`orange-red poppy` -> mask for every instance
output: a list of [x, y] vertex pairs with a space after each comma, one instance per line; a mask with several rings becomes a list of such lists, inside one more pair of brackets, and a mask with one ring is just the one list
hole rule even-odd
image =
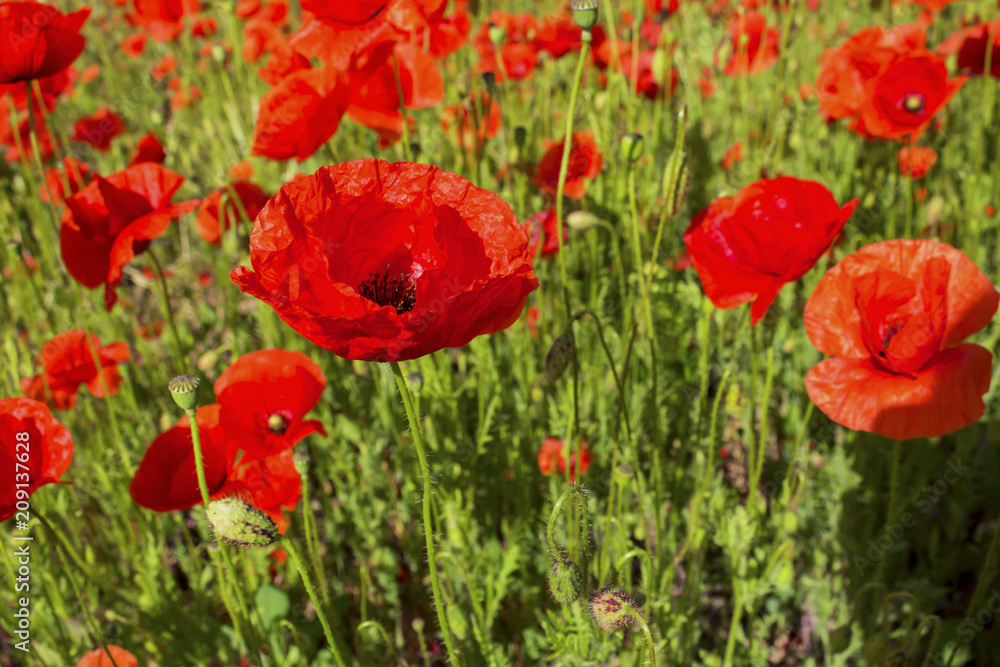
[[872, 244], [843, 259], [823, 277], [805, 307], [806, 332], [815, 347], [830, 357], [808, 371], [805, 388], [816, 406], [836, 422], [851, 429], [876, 433], [895, 439], [941, 436], [971, 424], [985, 412], [982, 397], [989, 389], [993, 355], [988, 348], [961, 342], [987, 325], [995, 314], [1000, 296], [988, 278], [961, 251], [937, 241], [899, 239]]
[[[205, 197], [198, 209], [196, 219], [196, 231], [205, 240], [214, 245], [220, 245], [222, 233], [243, 220], [244, 214], [251, 223], [271, 197], [256, 184], [246, 181], [235, 181], [224, 190], [215, 190]], [[225, 195], [226, 203], [222, 206], [222, 200]]]
[[52, 5], [26, 1], [0, 3], [0, 55], [0, 84], [12, 84], [51, 76], [68, 68], [82, 52], [87, 40], [79, 33], [91, 12], [90, 6], [65, 15]]
[[[603, 166], [603, 155], [589, 132], [573, 132], [567, 175], [564, 187], [565, 196], [575, 199], [582, 199], [586, 191], [586, 181], [594, 178], [599, 174]], [[547, 142], [545, 153], [537, 166], [533, 181], [536, 186], [553, 195], [557, 193], [562, 156], [565, 140], [561, 142]]]
[[[75, 667], [138, 667], [138, 662], [135, 656], [126, 650], [116, 645], [108, 644], [106, 648], [101, 647], [89, 652], [77, 663]], [[107, 657], [110, 651], [111, 658]]]
[[[103, 347], [96, 333], [88, 334], [82, 329], [59, 334], [44, 344], [37, 360], [42, 369], [42, 374], [21, 380], [21, 389], [30, 398], [47, 403], [51, 407], [57, 409], [68, 409], [74, 407], [80, 386], [85, 384], [90, 392], [99, 398], [116, 394], [122, 382], [122, 378], [117, 368], [118, 364], [130, 359], [131, 355], [128, 346], [120, 341]], [[95, 349], [101, 366], [99, 372], [94, 360]]]
[[[560, 440], [548, 435], [539, 450], [538, 459], [539, 469], [543, 475], [563, 475], [566, 470], [566, 459], [563, 453], [564, 443]], [[569, 464], [569, 482], [574, 484], [577, 473], [576, 459], [578, 454], [580, 462], [579, 473], [584, 474], [589, 467], [593, 456], [582, 437], [578, 453], [571, 454]]]

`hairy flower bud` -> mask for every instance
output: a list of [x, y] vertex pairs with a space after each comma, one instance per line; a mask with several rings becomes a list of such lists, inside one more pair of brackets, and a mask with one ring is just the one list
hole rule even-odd
[[198, 377], [194, 375], [181, 375], [171, 379], [168, 384], [168, 388], [176, 404], [185, 411], [193, 410], [197, 405], [197, 390], [200, 382]]
[[568, 335], [563, 334], [556, 338], [549, 350], [546, 356], [542, 383], [546, 385], [551, 385], [559, 379], [568, 367], [573, 358], [575, 351], [571, 340]]
[[278, 538], [278, 528], [272, 519], [261, 510], [236, 498], [230, 497], [210, 502], [206, 512], [211, 527], [217, 538], [235, 547], [245, 548], [254, 547], [266, 547], [274, 543]]
[[630, 625], [635, 621], [636, 608], [634, 600], [620, 587], [608, 586], [593, 594], [589, 604], [591, 613], [595, 622], [599, 627], [607, 632], [614, 632]]
[[571, 560], [560, 560], [555, 563], [548, 576], [548, 582], [550, 593], [556, 602], [563, 605], [571, 604], [580, 596], [582, 584], [582, 578], [578, 567]]

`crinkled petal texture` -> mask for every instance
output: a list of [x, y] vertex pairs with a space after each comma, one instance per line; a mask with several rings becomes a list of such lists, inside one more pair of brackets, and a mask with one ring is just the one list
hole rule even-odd
[[302, 353], [278, 349], [271, 349], [246, 354], [224, 371], [215, 383], [214, 388], [221, 411], [220, 421], [232, 445], [245, 452], [241, 462], [246, 463], [280, 453], [291, 448], [307, 435], [317, 432], [326, 434], [320, 422], [314, 420], [304, 421], [303, 417], [318, 403], [326, 384], [326, 379], [318, 365]]
[[[73, 442], [68, 429], [54, 418], [45, 404], [28, 398], [17, 397], [0, 400], [0, 474], [0, 521], [4, 521], [16, 513], [16, 484], [28, 484], [27, 491], [32, 495], [40, 486], [57, 482], [68, 469], [74, 452]], [[18, 455], [28, 453], [27, 462], [19, 460]], [[27, 472], [22, 468], [16, 467], [18, 463], [27, 466]]]
[[807, 373], [806, 386], [808, 394], [819, 409], [836, 422], [853, 430], [871, 432], [895, 439], [942, 436], [969, 425], [981, 417], [985, 410], [982, 395], [988, 392], [992, 367], [992, 353], [988, 350], [975, 344], [964, 344], [938, 353], [930, 364], [914, 377], [888, 372], [870, 359], [851, 359], [833, 358], [822, 361]]
[[0, 85], [43, 78], [59, 73], [69, 67], [83, 51], [86, 40], [79, 32], [92, 11], [89, 6], [65, 16], [52, 5], [33, 2], [2, 2], [0, 9]]
[[958, 343], [985, 327], [996, 313], [1000, 296], [990, 282], [964, 254], [947, 244], [928, 240], [891, 240], [867, 246], [840, 262], [824, 276], [807, 303], [804, 316], [807, 333], [815, 348], [836, 358], [823, 361], [808, 373], [805, 386], [815, 405], [837, 422], [852, 429], [874, 432], [896, 439], [941, 436], [968, 425], [984, 414], [982, 395], [988, 390], [992, 365], [992, 353], [978, 345]]
[[717, 308], [731, 308], [753, 300], [751, 311], [753, 325], [761, 319], [784, 285], [803, 276], [831, 245], [858, 204], [857, 198], [839, 207], [831, 193], [820, 183], [784, 177], [749, 184], [734, 196], [717, 200], [695, 217], [684, 236], [685, 245], [702, 282], [706, 294]]
[[528, 236], [504, 201], [459, 176], [428, 165], [365, 159], [327, 167], [284, 186], [257, 217], [250, 243], [252, 270], [240, 266], [230, 275], [241, 289], [270, 305], [282, 319], [304, 337], [344, 358], [375, 361], [398, 361], [416, 358], [446, 347], [461, 347], [478, 335], [493, 333], [509, 327], [521, 313], [528, 294], [538, 286], [528, 251]]
[[[132, 499], [141, 506], [159, 512], [187, 509], [202, 502], [198, 481], [189, 418], [185, 416], [176, 426], [159, 435], [148, 448], [129, 488]], [[224, 486], [227, 478], [228, 466], [225, 435], [219, 423], [219, 405], [210, 405], [198, 409], [196, 416], [199, 431], [207, 488], [210, 495], [215, 494]]]

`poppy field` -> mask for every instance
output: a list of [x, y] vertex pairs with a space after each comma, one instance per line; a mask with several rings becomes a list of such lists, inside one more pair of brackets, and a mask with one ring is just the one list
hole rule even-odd
[[1000, 666], [1000, 378], [995, 367], [1000, 271], [1000, 4], [991, 0], [64, 0], [46, 2], [0, 0], [0, 665], [111, 667], [425, 665]]

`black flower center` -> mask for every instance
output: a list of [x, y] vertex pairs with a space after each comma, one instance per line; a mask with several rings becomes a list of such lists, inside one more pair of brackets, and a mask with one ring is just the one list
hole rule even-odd
[[901, 108], [910, 113], [917, 114], [923, 114], [926, 108], [926, 99], [924, 95], [920, 93], [908, 93], [901, 99], [900, 104]]
[[291, 411], [287, 410], [278, 410], [265, 416], [265, 425], [268, 431], [275, 435], [283, 435], [288, 428], [293, 417]]
[[892, 339], [899, 331], [905, 323], [905, 320], [899, 320], [883, 325], [881, 340], [883, 350], [879, 351], [880, 356], [885, 357], [886, 355], [884, 350], [888, 348]]
[[410, 273], [396, 274], [390, 274], [387, 270], [385, 274], [374, 272], [370, 273], [369, 278], [359, 284], [357, 290], [359, 294], [381, 306], [392, 306], [399, 315], [411, 311], [415, 304], [415, 283]]

